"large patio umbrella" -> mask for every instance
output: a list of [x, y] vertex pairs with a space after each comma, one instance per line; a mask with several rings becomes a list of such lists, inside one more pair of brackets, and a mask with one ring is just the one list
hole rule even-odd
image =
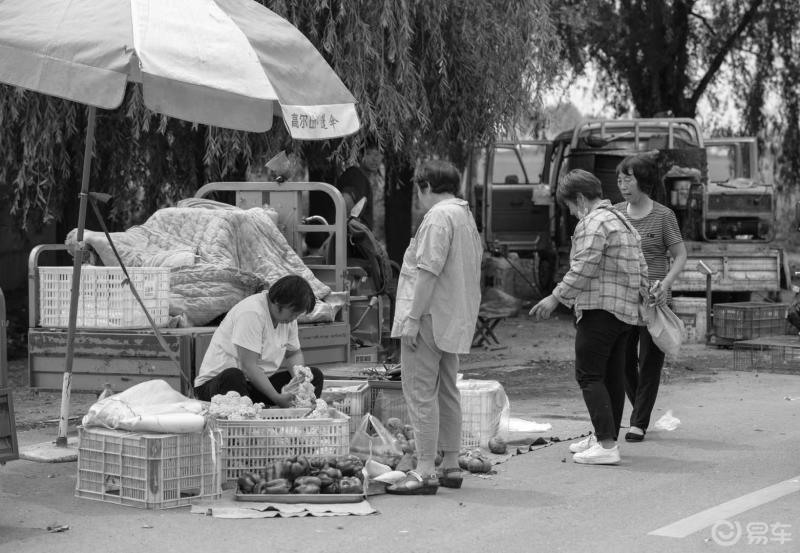
[[[1, 0], [0, 5], [0, 82], [89, 105], [81, 188], [77, 240], [83, 242], [96, 108], [113, 109], [120, 107], [128, 82], [141, 83], [145, 105], [155, 112], [197, 123], [252, 132], [264, 132], [272, 126], [273, 118], [280, 116], [294, 139], [326, 139], [350, 135], [360, 128], [354, 98], [313, 45], [289, 22], [252, 0]], [[57, 445], [65, 447], [82, 251], [76, 253], [74, 263], [61, 413]]]

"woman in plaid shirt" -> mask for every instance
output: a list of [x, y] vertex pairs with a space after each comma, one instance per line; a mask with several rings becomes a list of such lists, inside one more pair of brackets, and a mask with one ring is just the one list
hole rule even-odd
[[539, 319], [547, 319], [559, 303], [573, 307], [577, 318], [575, 373], [594, 428], [592, 436], [570, 446], [575, 462], [583, 464], [616, 464], [621, 460], [617, 443], [625, 400], [624, 379], [625, 355], [628, 336], [638, 322], [640, 297], [647, 298], [647, 266], [641, 250], [639, 235], [609, 201], [602, 199], [601, 182], [589, 172], [578, 169], [569, 172], [560, 179], [556, 197], [579, 220], [573, 234], [569, 270], [551, 294], [535, 305], [529, 313]]

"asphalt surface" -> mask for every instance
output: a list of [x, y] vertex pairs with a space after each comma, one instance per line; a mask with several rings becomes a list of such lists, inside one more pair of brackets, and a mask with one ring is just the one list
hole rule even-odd
[[[612, 552], [800, 551], [800, 375], [731, 371], [732, 352], [718, 351], [703, 358], [703, 347], [688, 348], [695, 361], [685, 359], [666, 371], [653, 419], [670, 410], [682, 423], [673, 431], [650, 430], [644, 443], [621, 443], [622, 461], [618, 466], [588, 466], [573, 464], [567, 441], [591, 429], [580, 395], [568, 378], [569, 336], [561, 328], [552, 348], [536, 354], [535, 350], [549, 347], [546, 337], [519, 356], [507, 351], [476, 353], [465, 368], [466, 375], [481, 378], [496, 377], [508, 384], [512, 416], [553, 425], [540, 435], [549, 443], [495, 466], [497, 472], [487, 477], [468, 476], [461, 490], [440, 489], [436, 496], [402, 497], [383, 495], [368, 498], [377, 515], [313, 518], [230, 520], [189, 513], [189, 507], [160, 511], [148, 511], [75, 497], [76, 462], [49, 464], [18, 460], [0, 467], [0, 552], [169, 551], [267, 551], [398, 552], [485, 551]], [[18, 432], [21, 446], [53, 439], [57, 429], [50, 424]], [[511, 340], [518, 329], [529, 342], [526, 329], [508, 324], [500, 338]], [[520, 377], [525, 366], [540, 381], [539, 389]], [[553, 326], [538, 326], [534, 329], [540, 337]], [[63, 532], [48, 532], [47, 527], [68, 526]]]

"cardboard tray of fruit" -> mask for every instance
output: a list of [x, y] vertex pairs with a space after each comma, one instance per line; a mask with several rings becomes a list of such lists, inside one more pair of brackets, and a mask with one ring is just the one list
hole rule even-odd
[[246, 494], [237, 489], [235, 495], [236, 501], [276, 503], [297, 504], [303, 503], [316, 504], [357, 503], [366, 499], [363, 494], [300, 494], [293, 493], [279, 494]]

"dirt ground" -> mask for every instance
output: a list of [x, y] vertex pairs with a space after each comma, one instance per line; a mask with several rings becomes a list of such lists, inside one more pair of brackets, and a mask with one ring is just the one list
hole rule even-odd
[[[471, 353], [461, 357], [462, 371], [465, 377], [497, 380], [503, 385], [513, 405], [515, 400], [568, 398], [578, 396], [579, 390], [573, 376], [574, 340], [575, 334], [572, 315], [565, 311], [557, 311], [550, 320], [537, 322], [525, 314], [501, 322], [494, 331], [503, 347], [499, 349], [474, 348]], [[61, 391], [41, 391], [28, 387], [26, 359], [10, 360], [10, 382], [14, 389], [14, 409], [18, 431], [57, 425], [61, 402]], [[694, 381], [713, 381], [715, 373], [732, 367], [733, 353], [731, 349], [720, 349], [699, 344], [687, 344], [678, 360], [666, 363], [661, 382]], [[71, 395], [70, 422], [74, 422], [82, 417], [96, 400], [96, 394], [77, 393]]]

